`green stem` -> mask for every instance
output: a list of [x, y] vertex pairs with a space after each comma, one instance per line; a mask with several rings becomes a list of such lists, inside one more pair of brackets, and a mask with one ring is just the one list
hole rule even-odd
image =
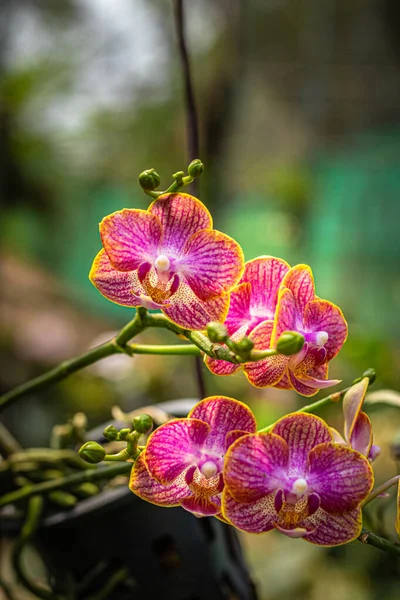
[[166, 355], [200, 356], [201, 353], [198, 347], [194, 345], [186, 345], [182, 344], [178, 345], [146, 345], [132, 344], [128, 346], [132, 355], [139, 354]]
[[362, 506], [365, 506], [375, 499], [381, 494], [383, 493], [391, 487], [397, 484], [400, 480], [400, 475], [397, 475], [385, 482], [381, 485], [374, 489], [362, 504]]
[[400, 557], [400, 543], [390, 541], [375, 534], [363, 528], [358, 540], [365, 544], [371, 545], [396, 557]]
[[93, 469], [84, 470], [65, 477], [55, 479], [43, 482], [35, 485], [23, 487], [24, 488], [6, 494], [0, 498], [0, 507], [28, 498], [37, 494], [45, 494], [50, 491], [76, 485], [87, 481], [92, 482], [103, 480], [110, 479], [119, 475], [123, 475], [128, 474], [132, 467], [132, 463], [120, 463], [107, 467], [100, 467]]

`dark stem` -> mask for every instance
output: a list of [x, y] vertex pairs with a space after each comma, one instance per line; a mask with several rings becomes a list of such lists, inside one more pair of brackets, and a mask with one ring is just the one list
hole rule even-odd
[[[185, 35], [183, 0], [173, 0], [174, 14], [178, 45], [185, 91], [186, 117], [187, 145], [187, 153], [188, 163], [199, 156], [199, 142], [198, 119], [194, 92], [190, 64]], [[206, 396], [206, 391], [203, 370], [203, 360], [199, 357], [195, 357], [195, 368], [198, 391], [201, 400]], [[198, 179], [195, 179], [192, 185], [194, 195], [198, 196]]]
[[400, 558], [400, 543], [394, 542], [381, 537], [363, 528], [358, 540], [365, 544], [371, 545], [387, 553]]

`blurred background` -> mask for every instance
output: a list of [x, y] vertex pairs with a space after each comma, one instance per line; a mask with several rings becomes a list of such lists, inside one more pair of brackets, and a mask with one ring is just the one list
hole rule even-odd
[[[201, 153], [206, 169], [200, 181], [201, 197], [213, 214], [215, 226], [240, 241], [247, 259], [270, 253], [294, 264], [306, 262], [313, 267], [318, 295], [340, 305], [349, 321], [349, 340], [329, 372], [347, 385], [369, 367], [375, 367], [379, 379], [374, 387], [400, 389], [400, 3], [392, 0], [185, 0], [187, 33], [200, 121]], [[169, 185], [172, 173], [186, 168], [185, 112], [181, 74], [170, 3], [162, 0], [1, 0], [0, 9], [1, 282], [0, 386], [4, 391], [105, 340], [132, 317], [132, 310], [108, 303], [88, 281], [88, 271], [100, 246], [98, 223], [107, 214], [125, 207], [147, 208], [149, 201], [137, 184], [137, 175], [152, 166], [162, 175], [162, 189]], [[164, 400], [197, 396], [194, 362], [192, 358], [139, 356], [134, 358], [112, 357], [5, 411], [5, 422], [24, 445], [46, 445], [52, 427], [84, 409], [92, 426], [109, 420], [112, 405], [127, 411]], [[272, 534], [258, 537], [241, 536], [261, 599], [395, 599], [395, 569], [378, 550], [355, 543], [331, 552]], [[241, 374], [219, 379], [205, 371], [207, 393], [232, 395], [252, 405], [262, 426], [302, 404], [295, 392], [252, 389]], [[385, 449], [376, 469], [383, 481], [397, 472], [388, 450], [400, 429], [400, 410], [370, 411], [377, 443]], [[139, 343], [174, 343], [172, 334], [153, 331], [140, 336]], [[394, 515], [394, 504], [386, 500], [389, 532]], [[340, 429], [340, 411], [333, 409], [328, 415]]]

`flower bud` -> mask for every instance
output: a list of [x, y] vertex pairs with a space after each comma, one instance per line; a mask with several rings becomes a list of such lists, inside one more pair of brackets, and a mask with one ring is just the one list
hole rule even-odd
[[113, 441], [117, 440], [119, 436], [119, 432], [117, 428], [113, 425], [109, 425], [104, 429], [103, 434], [105, 438], [109, 441]]
[[71, 508], [75, 506], [77, 502], [77, 498], [73, 495], [69, 493], [62, 490], [54, 490], [48, 494], [48, 497], [51, 502], [63, 508]]
[[144, 414], [137, 416], [133, 419], [133, 428], [139, 433], [144, 434], [150, 432], [153, 427], [153, 421], [150, 415]]
[[200, 159], [195, 159], [189, 164], [188, 169], [188, 175], [195, 178], [199, 177], [203, 172], [204, 170], [204, 165]]
[[131, 431], [129, 428], [124, 428], [119, 431], [118, 440], [122, 441], [126, 440]]
[[144, 190], [148, 190], [152, 191], [159, 187], [161, 181], [159, 176], [157, 172], [153, 169], [149, 169], [144, 171], [140, 174], [138, 179], [140, 185]]
[[253, 348], [254, 347], [254, 343], [249, 338], [245, 337], [242, 340], [236, 343], [236, 347], [238, 352], [241, 353], [246, 353], [250, 352]]
[[374, 369], [372, 368], [370, 368], [365, 371], [364, 372], [362, 376], [364, 379], [364, 377], [368, 377], [369, 379], [369, 384], [371, 385], [376, 379], [376, 373]]
[[216, 343], [225, 342], [228, 336], [227, 328], [221, 323], [216, 321], [212, 321], [207, 326], [207, 334], [209, 339], [212, 343]]
[[89, 482], [85, 482], [73, 488], [73, 491], [78, 497], [83, 499], [91, 497], [100, 493], [100, 488], [95, 483]]
[[286, 331], [279, 337], [276, 348], [278, 353], [282, 354], [286, 356], [290, 356], [298, 353], [303, 347], [305, 339], [303, 335], [297, 332], [293, 331]]
[[82, 445], [78, 452], [78, 453], [82, 459], [91, 464], [95, 464], [99, 463], [103, 460], [106, 455], [106, 451], [101, 445], [94, 441], [89, 441]]

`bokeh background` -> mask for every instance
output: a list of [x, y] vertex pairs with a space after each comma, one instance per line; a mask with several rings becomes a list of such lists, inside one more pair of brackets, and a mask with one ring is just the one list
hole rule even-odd
[[[278, 256], [293, 264], [307, 262], [313, 267], [318, 295], [340, 305], [349, 321], [349, 340], [331, 367], [331, 375], [348, 384], [370, 366], [379, 374], [375, 388], [400, 389], [400, 4], [393, 0], [185, 0], [187, 31], [200, 121], [201, 157], [207, 168], [200, 181], [201, 197], [213, 213], [215, 226], [240, 241], [248, 260], [264, 253]], [[5, 390], [106, 339], [133, 316], [131, 310], [108, 303], [88, 282], [88, 271], [100, 245], [97, 225], [104, 215], [124, 207], [146, 208], [149, 200], [137, 184], [137, 175], [153, 166], [162, 176], [162, 187], [168, 187], [172, 173], [187, 167], [182, 79], [170, 3], [164, 0], [1, 0], [0, 7], [1, 263], [1, 388]], [[127, 410], [169, 399], [197, 396], [194, 360], [187, 357], [112, 357], [5, 411], [5, 423], [25, 446], [47, 444], [53, 424], [65, 422], [74, 412], [84, 410], [93, 426], [109, 420], [112, 405]], [[396, 569], [378, 550], [355, 543], [332, 552], [274, 535], [242, 538], [261, 599], [395, 599]], [[219, 379], [205, 372], [207, 392], [234, 396], [252, 405], [262, 425], [301, 405], [301, 398], [293, 392], [252, 389], [241, 374]], [[400, 410], [370, 411], [377, 441], [385, 451], [376, 466], [381, 480], [397, 473], [389, 449], [400, 430]], [[387, 499], [378, 524], [389, 536], [394, 515], [393, 501]], [[169, 333], [153, 332], [141, 335], [140, 343], [175, 342]], [[340, 411], [334, 409], [328, 415], [340, 428]]]

